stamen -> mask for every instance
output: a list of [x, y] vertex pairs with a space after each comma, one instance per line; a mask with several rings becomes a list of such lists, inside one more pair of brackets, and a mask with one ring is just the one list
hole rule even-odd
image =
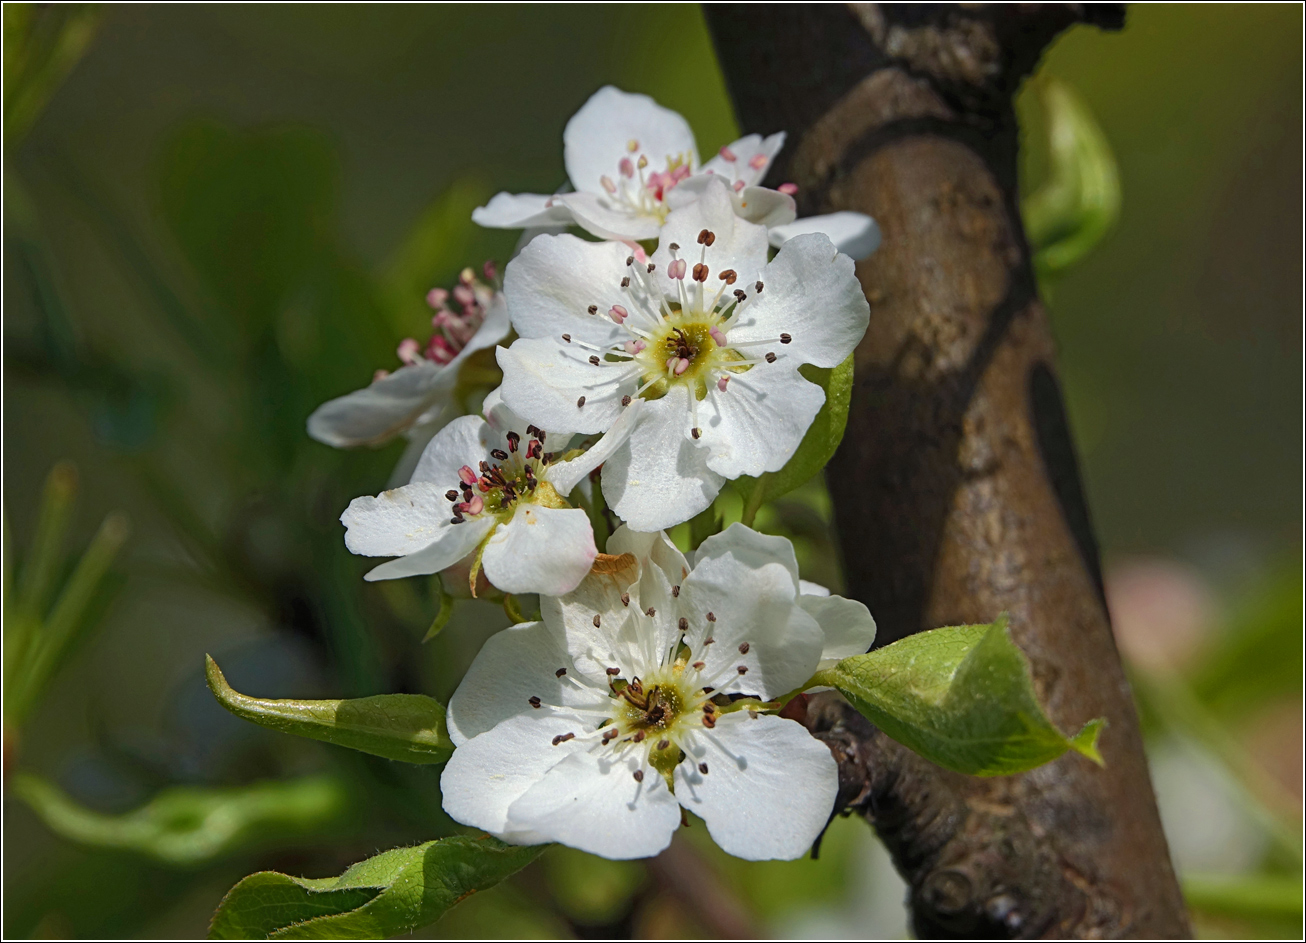
[[727, 146], [722, 146], [719, 152], [720, 156], [726, 161], [733, 162], [737, 159], [735, 153]]
[[743, 675], [747, 673], [748, 669], [746, 665], [741, 665], [736, 668], [739, 675]]
[[465, 465], [460, 468], [458, 473], [460, 479], [464, 484], [473, 485], [478, 481], [477, 476], [469, 466]]
[[707, 762], [701, 762], [698, 766], [700, 773], [707, 776], [709, 770]]
[[533, 696], [528, 699], [528, 702], [532, 708], [537, 709], [541, 708], [542, 704], [541, 699], [537, 696]]
[[656, 749], [661, 750], [666, 750], [670, 745], [669, 740], [663, 739], [658, 742]]
[[774, 363], [777, 358], [776, 354], [773, 352], [768, 352], [765, 357], [767, 363]]
[[656, 613], [655, 607], [649, 607], [646, 611], [646, 615], [650, 617], [654, 617]]
[[673, 598], [678, 598], [680, 591], [680, 585], [676, 585], [672, 587], [672, 594]]
[[581, 408], [585, 405], [586, 397], [582, 395], [578, 398], [577, 403], [577, 408]]
[[563, 340], [568, 343], [571, 343], [572, 339], [570, 335], [565, 333], [561, 336]]
[[627, 407], [631, 404], [632, 399], [630, 395], [624, 395], [621, 402], [622, 407]]
[[686, 261], [682, 259], [674, 259], [668, 266], [667, 271], [668, 277], [679, 280], [684, 278], [687, 267]]
[[709, 273], [709, 269], [704, 263], [700, 262], [695, 264], [692, 271], [692, 277], [694, 281], [703, 282], [707, 280]]
[[595, 315], [598, 309], [597, 305], [591, 305], [587, 308], [587, 312], [591, 315]]
[[678, 622], [678, 626], [679, 630], [683, 633], [688, 631], [688, 621], [686, 617], [681, 617]]
[[629, 593], [624, 593], [620, 596], [624, 607], [628, 607], [630, 602], [630, 598]]
[[726, 392], [728, 382], [730, 378], [729, 376], [722, 376], [717, 380], [717, 385], [720, 392]]
[[520, 440], [520, 435], [514, 431], [509, 431], [506, 436], [510, 452], [514, 453], [518, 451]]
[[748, 163], [751, 168], [755, 170], [760, 170], [768, 165], [770, 160], [765, 154], [759, 153], [751, 158]]
[[637, 783], [642, 783], [644, 776], [643, 770], [634, 770], [633, 777]]
[[781, 333], [779, 337], [781, 343], [786, 345], [792, 342], [792, 338], [791, 334], [786, 333]]
[[738, 649], [741, 654], [747, 654], [750, 649], [750, 643], [744, 642], [739, 645]]
[[611, 667], [606, 669], [606, 674], [614, 677], [619, 676], [621, 672], [620, 668]]
[[697, 661], [691, 664], [697, 670], [702, 671], [705, 667], [705, 662], [701, 661]]
[[508, 460], [508, 453], [500, 449], [492, 449], [490, 454], [498, 460], [502, 462]]
[[780, 192], [791, 196], [796, 194], [799, 188], [795, 183], [787, 182], [779, 185], [776, 189]]
[[[706, 616], [707, 620], [714, 623], [717, 620], [713, 612], [709, 611]], [[710, 642], [715, 641], [710, 638], [706, 641]]]
[[445, 495], [448, 501], [455, 502], [459, 499], [459, 491], [452, 489], [447, 491]]
[[565, 667], [556, 670], [555, 677], [560, 678], [567, 674], [567, 671]]

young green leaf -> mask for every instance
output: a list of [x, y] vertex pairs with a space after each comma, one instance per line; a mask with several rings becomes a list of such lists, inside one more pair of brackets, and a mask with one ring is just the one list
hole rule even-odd
[[830, 461], [843, 437], [851, 396], [853, 377], [853, 354], [831, 370], [805, 365], [799, 369], [804, 377], [822, 387], [826, 399], [794, 454], [782, 469], [773, 473], [765, 473], [757, 478], [743, 476], [734, 483], [744, 500], [743, 523], [750, 525], [762, 503], [773, 500], [801, 486], [818, 473]]
[[454, 748], [446, 732], [444, 706], [432, 698], [413, 694], [394, 694], [342, 700], [279, 700], [254, 698], [233, 691], [212, 658], [206, 655], [206, 672], [209, 688], [224, 707], [238, 716], [274, 730], [323, 741], [394, 760], [418, 764], [441, 763], [448, 759]]
[[1036, 699], [1026, 657], [1010, 639], [1005, 614], [992, 624], [946, 627], [915, 634], [876, 651], [846, 659], [816, 676], [816, 683], [833, 686], [885, 733], [939, 766], [967, 774], [985, 776], [1013, 774], [1037, 767], [1072, 749], [1101, 764], [1096, 742], [1105, 721], [1093, 719], [1069, 740], [1047, 718]]
[[346, 785], [330, 776], [313, 776], [285, 782], [268, 782], [233, 788], [177, 787], [163, 790], [142, 807], [120, 815], [103, 814], [81, 806], [48, 781], [28, 774], [17, 774], [12, 783], [14, 793], [26, 802], [52, 831], [70, 841], [86, 846], [140, 853], [172, 867], [197, 867], [232, 851], [290, 835], [317, 834], [344, 815], [350, 802]]
[[493, 886], [530, 863], [546, 846], [511, 846], [490, 837], [453, 836], [409, 848], [393, 849], [349, 867], [339, 878], [302, 879], [275, 872], [259, 872], [243, 879], [224, 897], [214, 916], [209, 933], [211, 939], [301, 939], [382, 938], [427, 926], [469, 895]]

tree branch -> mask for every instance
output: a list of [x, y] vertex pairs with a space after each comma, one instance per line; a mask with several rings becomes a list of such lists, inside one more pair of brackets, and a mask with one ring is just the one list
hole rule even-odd
[[911, 888], [910, 913], [918, 936], [1187, 936], [1190, 931], [1157, 813], [1133, 705], [1106, 614], [1097, 552], [1054, 370], [1053, 342], [1032, 272], [1017, 203], [1017, 126], [1011, 98], [1053, 37], [1076, 21], [1119, 28], [1124, 9], [1113, 5], [846, 5], [705, 7], [740, 123], [747, 132], [789, 131], [789, 142], [770, 180], [797, 182], [801, 215], [847, 209], [869, 212], [882, 226], [883, 246], [857, 269], [872, 310], [870, 328], [856, 355], [856, 382], [845, 441], [827, 471], [851, 595], [867, 603], [880, 625], [879, 645], [934, 626], [988, 621], [1009, 610], [1014, 638], [1031, 658], [1038, 694], [1063, 731], [1105, 715], [1104, 771], [1076, 754], [1016, 778], [975, 779], [942, 771], [884, 736], [834, 694], [811, 698], [805, 720], [841, 761], [841, 803], [872, 820]]

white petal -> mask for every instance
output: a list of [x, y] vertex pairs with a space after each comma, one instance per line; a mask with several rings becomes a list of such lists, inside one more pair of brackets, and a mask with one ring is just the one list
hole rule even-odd
[[589, 434], [604, 432], [616, 422], [622, 411], [622, 398], [638, 390], [638, 374], [635, 369], [607, 363], [596, 366], [589, 362], [590, 350], [551, 338], [519, 338], [510, 348], [499, 348], [496, 355], [504, 376], [501, 389], [504, 400], [513, 410], [547, 431], [562, 429]]
[[[587, 686], [554, 674], [560, 668], [573, 668], [573, 662], [555, 634], [540, 621], [516, 625], [495, 634], [486, 640], [449, 701], [446, 722], [451, 739], [458, 747], [518, 714], [563, 714], [574, 719], [565, 708], [592, 709], [604, 707], [609, 700], [606, 686]], [[538, 697], [544, 706], [536, 710], [529, 704], [531, 697]]]
[[771, 227], [792, 224], [796, 216], [796, 204], [792, 196], [770, 189], [751, 185], [732, 195], [737, 215], [744, 219], [762, 226]]
[[570, 214], [563, 205], [554, 203], [554, 197], [540, 194], [512, 194], [501, 192], [494, 196], [486, 206], [473, 209], [472, 221], [483, 227], [506, 229], [544, 227], [554, 225], [564, 225], [570, 221]]
[[629, 605], [622, 602], [621, 595], [628, 591], [635, 592], [632, 582], [639, 572], [633, 567], [615, 574], [590, 574], [572, 592], [558, 596], [541, 596], [540, 605], [543, 621], [569, 655], [576, 670], [594, 684], [607, 687], [606, 668], [619, 667], [626, 678], [645, 672], [648, 661], [647, 654], [652, 644], [636, 615], [640, 611], [637, 594], [633, 595]]
[[440, 486], [429, 482], [416, 482], [382, 493], [376, 497], [367, 496], [355, 498], [340, 519], [347, 529], [345, 543], [350, 552], [366, 556], [397, 556], [412, 553], [425, 548], [440, 539], [455, 526], [451, 524], [451, 505]]
[[[815, 620], [795, 604], [798, 596], [796, 567], [791, 546], [781, 538], [769, 538], [737, 524], [704, 542], [691, 572], [680, 591], [681, 610], [690, 624], [685, 640], [695, 655], [707, 664], [703, 674], [713, 680], [706, 682], [726, 693], [741, 692], [772, 699], [795, 689], [809, 679], [819, 663], [824, 635]], [[716, 641], [705, 646], [708, 635]]]
[[597, 553], [588, 516], [582, 509], [556, 509], [520, 502], [511, 519], [497, 528], [485, 547], [482, 563], [487, 579], [500, 590], [507, 593], [533, 593], [559, 595], [573, 590], [589, 571]]
[[[698, 166], [698, 158], [693, 133], [685, 119], [675, 112], [660, 106], [648, 96], [623, 92], [611, 86], [606, 86], [595, 93], [569, 121], [564, 131], [564, 158], [569, 179], [577, 191], [603, 194], [602, 177], [618, 180], [620, 160], [627, 157], [636, 162], [641, 154], [648, 157], [650, 171], [665, 171], [667, 158], [684, 157], [693, 168]], [[627, 147], [633, 140], [638, 148], [632, 153]]]
[[628, 859], [654, 856], [668, 846], [680, 820], [678, 803], [659, 774], [647, 767], [642, 783], [632, 777], [639, 764], [632, 756], [622, 759], [576, 751], [567, 755], [508, 808], [508, 828], [527, 831], [587, 852], [612, 859]]
[[799, 582], [801, 595], [811, 595], [823, 597], [827, 597], [831, 595], [830, 589], [820, 584], [800, 579]]
[[449, 366], [461, 366], [462, 361], [477, 351], [491, 347], [506, 337], [510, 330], [511, 326], [506, 296], [500, 292], [495, 292], [489, 303], [485, 306], [482, 324], [455, 357]]
[[779, 471], [792, 457], [825, 400], [824, 390], [798, 373], [799, 362], [783, 347], [776, 344], [777, 362], [755, 364], [751, 370], [731, 377], [725, 391], [711, 385], [699, 408], [702, 446], [710, 451], [708, 467], [728, 479]]
[[564, 497], [568, 494], [597, 467], [607, 461], [615, 451], [625, 443], [639, 417], [644, 406], [644, 400], [636, 400], [622, 410], [620, 416], [594, 444], [579, 456], [568, 461], [558, 462], [547, 467], [543, 477]]
[[793, 340], [784, 350], [802, 362], [828, 368], [836, 366], [851, 353], [865, 333], [869, 320], [869, 306], [855, 276], [853, 260], [839, 253], [823, 234], [807, 234], [796, 237], [785, 244], [763, 272], [764, 290], [738, 316], [738, 321], [729, 329], [728, 336], [733, 342], [775, 339], [782, 331], [791, 334]]
[[430, 482], [444, 491], [460, 487], [458, 473], [460, 466], [467, 465], [475, 470], [479, 461], [488, 457], [490, 442], [495, 433], [480, 416], [464, 416], [455, 419], [438, 432], [425, 448], [412, 477], [412, 482]]
[[[652, 259], [657, 268], [656, 277], [669, 297], [677, 297], [678, 286], [666, 273], [672, 258], [670, 244], [679, 244], [678, 256], [693, 265], [702, 257], [710, 269], [708, 283], [714, 290], [719, 284], [717, 274], [728, 269], [734, 270], [744, 283], [751, 283], [766, 266], [768, 251], [766, 229], [738, 217], [725, 181], [709, 177], [703, 185], [702, 195], [691, 203], [670, 213], [662, 230], [658, 247]], [[713, 245], [704, 251], [697, 241], [699, 233], [706, 228], [716, 236]]]
[[552, 738], [575, 729], [570, 718], [540, 711], [509, 718], [491, 730], [461, 744], [447, 763], [440, 779], [443, 809], [457, 822], [482, 829], [502, 839], [518, 844], [535, 844], [549, 839], [525, 829], [511, 827], [508, 822], [508, 808], [572, 751], [583, 748], [571, 741], [554, 748], [551, 744]]
[[864, 259], [874, 253], [881, 241], [880, 230], [874, 219], [864, 214], [850, 211], [842, 211], [834, 213], [807, 217], [782, 225], [772, 225], [769, 235], [770, 244], [777, 249], [796, 236], [811, 233], [825, 234], [840, 252], [856, 260]]
[[805, 594], [799, 597], [799, 604], [821, 627], [825, 639], [821, 657], [821, 667], [827, 667], [844, 658], [866, 653], [874, 642], [876, 631], [876, 624], [867, 607], [858, 601], [830, 595], [822, 596]]
[[340, 448], [382, 444], [406, 429], [441, 399], [447, 398], [457, 378], [457, 371], [425, 361], [405, 366], [361, 389], [331, 400], [318, 407], [310, 416], [307, 423], [309, 435], [316, 440]]
[[380, 565], [365, 574], [365, 580], [371, 581], [437, 573], [453, 565], [471, 553], [495, 526], [495, 521], [488, 515], [483, 515], [478, 518], [467, 518], [463, 524], [449, 526], [438, 540], [423, 549]]
[[637, 241], [657, 238], [661, 229], [661, 221], [657, 216], [639, 213], [606, 196], [587, 191], [561, 195], [556, 198], [583, 229], [603, 239], [622, 241]]
[[688, 433], [690, 427], [688, 393], [684, 385], [676, 385], [663, 398], [648, 401], [628, 440], [604, 465], [602, 477], [603, 492], [608, 504], [634, 531], [655, 531], [671, 527], [689, 519], [709, 506], [721, 489], [724, 479], [707, 466], [708, 453], [693, 442]]
[[[684, 745], [688, 756], [675, 770], [676, 797], [683, 806], [703, 819], [714, 841], [729, 854], [748, 860], [795, 859], [807, 852], [831, 817], [838, 789], [838, 767], [828, 748], [795, 721], [769, 715], [750, 718], [745, 711], [722, 715], [713, 731], [696, 732], [691, 742]], [[708, 774], [701, 773], [698, 764], [707, 763]]]
[[[512, 324], [522, 338], [550, 337], [558, 341], [564, 332], [576, 339], [605, 348], [630, 339], [630, 333], [605, 315], [615, 305], [628, 303], [629, 298], [619, 285], [626, 273], [626, 260], [631, 254], [629, 248], [618, 243], [593, 243], [568, 234], [555, 236], [538, 236], [506, 265], [504, 289]], [[589, 315], [588, 308], [596, 305], [597, 315]]]
[[[711, 172], [724, 178], [731, 183], [742, 179], [747, 187], [757, 185], [764, 179], [772, 161], [782, 148], [786, 137], [785, 132], [778, 132], [764, 138], [757, 134], [750, 134], [728, 145], [728, 150], [733, 153], [735, 160], [727, 161], [720, 153], [705, 163], [703, 167], [703, 173]], [[751, 166], [752, 160], [759, 154], [765, 158], [765, 163], [758, 167]]]
[[439, 413], [429, 419], [424, 418], [405, 431], [404, 437], [407, 441], [400, 458], [392, 470], [386, 486], [387, 491], [410, 483], [421, 457], [432, 438], [461, 412], [460, 405], [450, 400]]
[[678, 584], [688, 575], [690, 564], [664, 531], [649, 533], [635, 531], [623, 524], [608, 538], [608, 553], [615, 555], [630, 553], [642, 562], [646, 561], [662, 569], [671, 583]]

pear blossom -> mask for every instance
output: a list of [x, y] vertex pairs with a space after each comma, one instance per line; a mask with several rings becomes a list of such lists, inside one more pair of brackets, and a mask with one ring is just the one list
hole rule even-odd
[[622, 442], [626, 429], [619, 423], [588, 450], [573, 457], [565, 451], [570, 433], [549, 433], [523, 421], [503, 404], [496, 389], [484, 401], [485, 418], [467, 415], [453, 420], [435, 435], [423, 452], [409, 484], [372, 497], [355, 498], [342, 516], [348, 550], [361, 555], [398, 557], [369, 571], [364, 579], [379, 580], [440, 572], [477, 552], [486, 579], [502, 592], [559, 594], [573, 590], [589, 571], [597, 553], [587, 513], [568, 504], [565, 497]]
[[[609, 556], [571, 594], [541, 600], [542, 621], [519, 624], [488, 639], [448, 705], [447, 728], [457, 747], [441, 778], [444, 808], [454, 819], [520, 845], [553, 840], [612, 859], [655, 855], [668, 845], [685, 809], [702, 818], [715, 842], [732, 855], [752, 860], [797, 858], [808, 849], [829, 820], [838, 788], [837, 766], [828, 749], [797, 722], [777, 716], [778, 699], [804, 686], [825, 655], [825, 634], [800, 595], [797, 565], [790, 542], [737, 525], [704, 541], [691, 565], [664, 534], [643, 534], [621, 527], [608, 541]], [[866, 616], [858, 643], [869, 647], [875, 626]]]
[[834, 368], [850, 354], [866, 330], [870, 310], [854, 274], [854, 263], [821, 234], [803, 234], [787, 242], [769, 263], [767, 230], [734, 215], [724, 183], [714, 182], [697, 201], [672, 213], [651, 263], [639, 262], [627, 247], [614, 243], [590, 243], [569, 235], [537, 237], [506, 269], [505, 292], [518, 341], [498, 351], [504, 402], [536, 424], [593, 433], [605, 431], [631, 403], [644, 399], [643, 416], [630, 423], [630, 439], [603, 464], [602, 486], [607, 503], [635, 530], [654, 531], [685, 521], [709, 506], [726, 480], [780, 470], [792, 456], [824, 401], [824, 391], [798, 373], [802, 363]]
[[[381, 445], [402, 433], [411, 439], [415, 453], [406, 464], [409, 471], [431, 436], [457, 413], [451, 397], [463, 365], [474, 353], [494, 346], [508, 334], [510, 326], [504, 295], [476, 278], [470, 267], [462, 272], [452, 292], [437, 287], [427, 294], [428, 305], [433, 309], [432, 324], [435, 331], [424, 346], [411, 337], [400, 342], [398, 356], [403, 365], [395, 371], [378, 370], [370, 386], [328, 401], [311, 414], [307, 422], [309, 436], [325, 444], [342, 448]], [[484, 274], [493, 281], [493, 267], [487, 262]]]
[[[599, 238], [623, 241], [656, 239], [670, 212], [699, 198], [713, 178], [726, 183], [733, 208], [740, 217], [776, 229], [776, 247], [796, 234], [782, 228], [794, 224], [796, 212], [792, 183], [773, 190], [760, 185], [786, 138], [782, 131], [765, 137], [752, 133], [724, 147], [706, 163], [700, 164], [694, 133], [681, 115], [657, 104], [652, 98], [606, 86], [595, 93], [569, 121], [564, 130], [564, 161], [572, 190], [551, 195], [500, 193], [473, 213], [473, 220], [486, 228], [548, 229], [573, 222]], [[843, 249], [842, 239], [859, 252], [868, 244], [865, 233], [875, 222], [862, 214], [836, 214], [799, 220], [803, 231], [824, 231], [827, 219], [832, 240]]]

